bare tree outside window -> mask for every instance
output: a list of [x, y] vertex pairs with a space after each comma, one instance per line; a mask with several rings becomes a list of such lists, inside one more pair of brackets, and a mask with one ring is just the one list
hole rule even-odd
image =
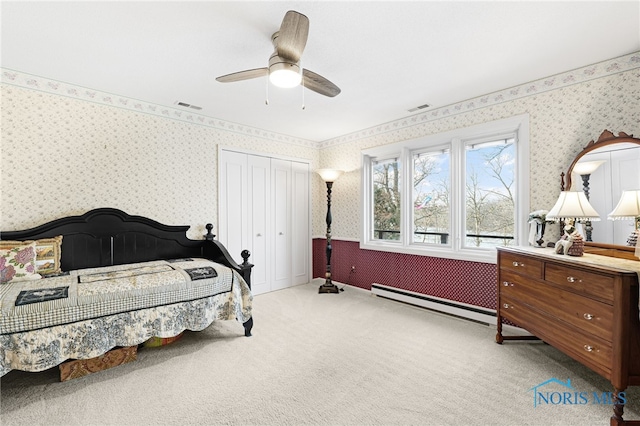
[[413, 213], [413, 242], [433, 244], [448, 244], [450, 232], [450, 152], [448, 149], [416, 154], [413, 155], [413, 172], [414, 176], [413, 191], [414, 208]]
[[515, 176], [514, 172], [515, 160], [515, 147], [513, 138], [474, 145], [467, 145], [466, 156], [466, 235], [465, 245], [476, 247], [493, 247], [501, 245], [509, 245], [513, 240], [515, 232], [514, 214], [515, 210], [514, 192]]
[[401, 220], [400, 171], [400, 164], [397, 159], [389, 160], [375, 162], [372, 167], [373, 187], [373, 210], [374, 220], [373, 239], [388, 240], [400, 240], [401, 236], [400, 229]]

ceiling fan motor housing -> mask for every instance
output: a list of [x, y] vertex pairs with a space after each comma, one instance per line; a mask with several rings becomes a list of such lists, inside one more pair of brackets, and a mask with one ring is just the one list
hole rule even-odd
[[269, 59], [269, 80], [275, 85], [281, 87], [294, 87], [299, 85], [302, 79], [302, 76], [299, 62], [293, 62], [286, 60], [278, 55], [275, 51]]

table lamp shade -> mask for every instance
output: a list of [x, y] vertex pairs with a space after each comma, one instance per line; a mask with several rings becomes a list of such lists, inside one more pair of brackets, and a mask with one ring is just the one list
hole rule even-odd
[[640, 190], [624, 190], [617, 205], [612, 212], [608, 214], [608, 219], [612, 220], [625, 219], [633, 219], [640, 216]]
[[556, 203], [546, 216], [547, 219], [556, 220], [565, 219], [569, 218], [579, 220], [584, 220], [599, 221], [600, 219], [598, 212], [591, 206], [583, 191], [562, 191]]

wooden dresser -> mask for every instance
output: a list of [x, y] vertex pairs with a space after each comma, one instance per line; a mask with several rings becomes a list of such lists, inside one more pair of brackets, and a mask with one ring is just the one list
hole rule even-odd
[[640, 262], [591, 254], [575, 257], [555, 254], [553, 249], [528, 247], [508, 248], [498, 248], [497, 336], [496, 341], [531, 339], [533, 336], [503, 336], [502, 331], [503, 320], [507, 320], [523, 328], [604, 377], [612, 383], [616, 397], [610, 425], [640, 425], [640, 421], [623, 421], [623, 406], [617, 396], [629, 386], [640, 385], [640, 333], [638, 277]]

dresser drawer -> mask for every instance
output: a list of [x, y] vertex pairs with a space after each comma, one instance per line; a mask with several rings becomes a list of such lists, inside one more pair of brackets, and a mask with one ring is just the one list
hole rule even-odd
[[612, 304], [614, 297], [613, 293], [614, 285], [614, 277], [608, 275], [589, 272], [568, 266], [551, 263], [546, 263], [544, 274], [545, 281], [566, 289], [592, 296], [598, 299], [606, 302]]
[[508, 271], [500, 271], [500, 292], [501, 296], [517, 300], [531, 307], [576, 327], [588, 334], [594, 334], [607, 341], [612, 342], [613, 316], [613, 306], [546, 284], [541, 281], [534, 281]]
[[500, 269], [508, 270], [534, 278], [542, 278], [543, 268], [543, 262], [539, 260], [507, 252], [500, 252], [500, 256], [499, 265]]
[[592, 369], [607, 379], [611, 378], [612, 348], [610, 343], [557, 320], [529, 306], [504, 294], [501, 298], [501, 316], [517, 324], [525, 324], [527, 330], [547, 343], [559, 349], [574, 359]]

